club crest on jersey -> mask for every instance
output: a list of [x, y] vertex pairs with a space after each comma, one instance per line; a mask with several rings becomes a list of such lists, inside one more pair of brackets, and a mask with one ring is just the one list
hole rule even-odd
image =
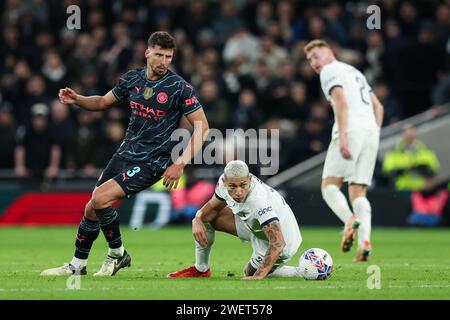
[[147, 100], [151, 97], [153, 93], [153, 89], [150, 87], [145, 87], [143, 94], [144, 98]]
[[158, 93], [157, 97], [157, 101], [161, 104], [163, 104], [167, 102], [168, 98], [168, 97], [167, 93], [163, 92], [159, 92], [161, 93]]

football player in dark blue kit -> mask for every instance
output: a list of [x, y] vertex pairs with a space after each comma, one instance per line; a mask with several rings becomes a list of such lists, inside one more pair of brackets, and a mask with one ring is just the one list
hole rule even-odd
[[[185, 166], [202, 146], [208, 132], [208, 123], [201, 105], [195, 95], [193, 87], [173, 71], [168, 69], [174, 55], [175, 45], [174, 38], [166, 32], [159, 31], [152, 34], [148, 40], [148, 47], [145, 53], [148, 66], [128, 71], [122, 76], [117, 85], [104, 96], [83, 96], [68, 88], [60, 89], [59, 96], [62, 103], [75, 104], [86, 110], [93, 111], [104, 111], [120, 101], [126, 102], [131, 110], [130, 121], [123, 142], [113, 156], [97, 182], [91, 198], [85, 208], [85, 214], [79, 226], [75, 244], [75, 254], [71, 262], [60, 267], [44, 270], [40, 275], [67, 275], [78, 274], [85, 275], [88, 256], [93, 243], [101, 230], [109, 246], [108, 256], [101, 268], [94, 276], [114, 276], [118, 270], [131, 265], [131, 258], [122, 243], [117, 210], [111, 206], [116, 201], [133, 195], [151, 186], [162, 178], [165, 186], [170, 190], [176, 188]], [[172, 162], [171, 151], [175, 143], [170, 137], [173, 131], [179, 127], [183, 115], [194, 129], [188, 144], [182, 155]]]

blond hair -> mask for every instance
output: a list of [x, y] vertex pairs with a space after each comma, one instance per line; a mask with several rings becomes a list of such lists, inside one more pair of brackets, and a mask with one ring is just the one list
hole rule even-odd
[[306, 54], [316, 47], [325, 47], [331, 49], [329, 45], [326, 41], [318, 39], [315, 39], [306, 44], [304, 48], [304, 53]]
[[249, 175], [249, 169], [246, 163], [240, 160], [233, 160], [228, 163], [225, 168], [224, 171], [225, 178], [235, 178], [248, 177]]

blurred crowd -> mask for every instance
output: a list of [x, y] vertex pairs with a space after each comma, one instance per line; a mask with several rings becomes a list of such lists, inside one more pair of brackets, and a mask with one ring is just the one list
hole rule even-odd
[[[450, 102], [450, 0], [403, 1], [397, 0], [363, 1], [285, 0], [278, 1], [232, 0], [205, 1], [201, 0], [142, 1], [134, 0], [4, 0], [0, 6], [0, 169], [14, 168], [17, 176], [56, 177], [61, 167], [82, 176], [95, 176], [95, 168], [103, 168], [122, 140], [129, 118], [129, 108], [125, 105], [118, 105], [103, 113], [84, 112], [75, 106], [62, 105], [57, 98], [59, 89], [67, 86], [84, 95], [103, 95], [115, 85], [121, 75], [129, 69], [145, 66], [144, 52], [149, 34], [157, 30], [168, 30], [176, 39], [177, 49], [172, 68], [194, 86], [207, 115], [211, 127], [223, 130], [227, 128], [259, 128], [280, 129], [281, 147], [281, 170], [325, 150], [329, 142], [333, 115], [328, 103], [323, 98], [318, 77], [309, 66], [302, 49], [310, 39], [321, 38], [330, 42], [339, 60], [352, 64], [364, 72], [373, 89], [385, 107], [385, 126], [425, 110], [431, 106]], [[375, 4], [381, 8], [381, 30], [367, 29], [367, 6]], [[66, 7], [78, 4], [81, 14], [81, 30], [68, 30]]]

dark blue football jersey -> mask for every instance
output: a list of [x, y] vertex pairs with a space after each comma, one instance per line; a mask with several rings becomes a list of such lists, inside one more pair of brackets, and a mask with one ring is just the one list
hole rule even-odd
[[127, 101], [131, 109], [131, 118], [123, 141], [116, 153], [120, 156], [134, 161], [141, 162], [151, 166], [156, 166], [164, 170], [171, 164], [171, 151], [175, 143], [170, 139], [172, 132], [179, 127], [180, 120], [183, 115], [187, 115], [202, 107], [196, 97], [193, 87], [177, 74], [169, 70], [160, 80], [148, 80], [145, 67], [128, 71], [122, 76], [117, 84], [112, 90], [115, 97], [121, 101]]

